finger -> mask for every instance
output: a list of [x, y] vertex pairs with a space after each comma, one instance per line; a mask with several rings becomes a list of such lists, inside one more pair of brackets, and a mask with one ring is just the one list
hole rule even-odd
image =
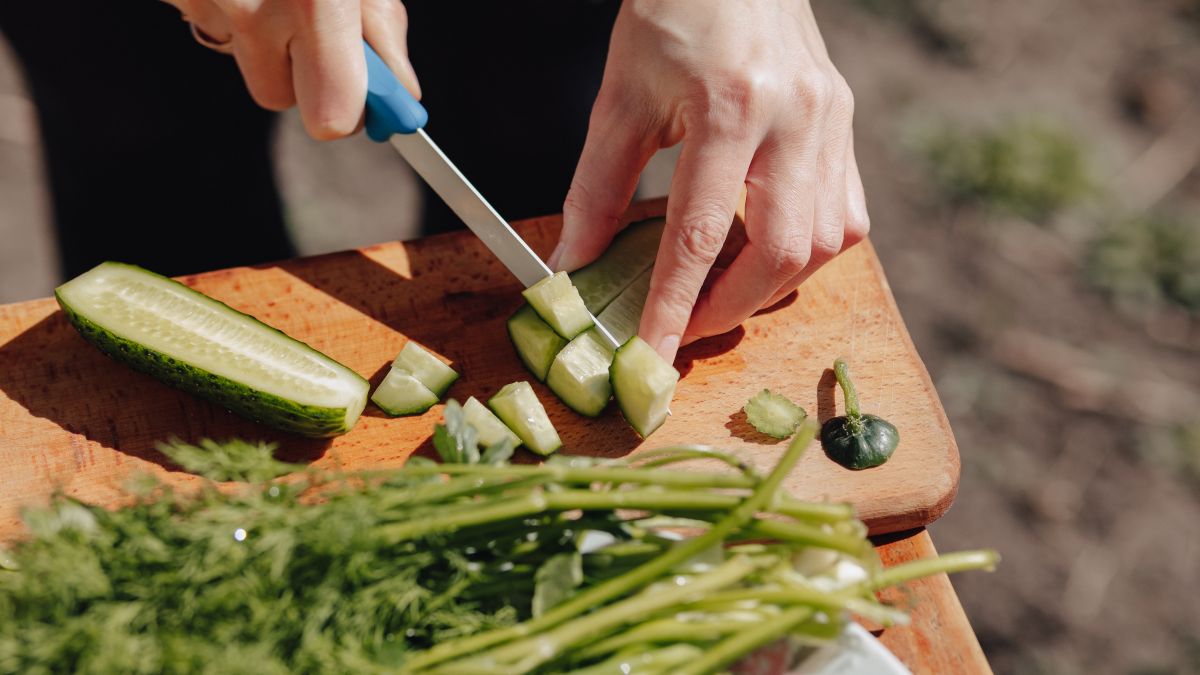
[[263, 108], [278, 111], [286, 110], [295, 104], [291, 65], [287, 49], [290, 30], [279, 15], [247, 14], [229, 18], [232, 51], [252, 98]]
[[685, 142], [677, 167], [668, 201], [667, 222], [658, 253], [639, 333], [664, 359], [673, 360], [689, 321], [696, 298], [708, 272], [720, 252], [731, 223], [754, 151], [754, 145], [744, 141], [707, 137], [698, 129], [693, 137], [699, 140]]
[[232, 34], [229, 20], [221, 10], [209, 0], [173, 0], [167, 3], [176, 7], [181, 13], [183, 19], [193, 24], [205, 34], [220, 42], [228, 40]]
[[554, 270], [573, 270], [593, 260], [603, 252], [619, 228], [620, 218], [633, 196], [640, 174], [657, 148], [657, 143], [647, 124], [638, 116], [630, 116], [630, 106], [623, 106], [615, 101], [609, 93], [602, 91], [594, 105], [584, 146], [563, 207], [564, 220], [559, 242], [547, 262]]
[[841, 252], [862, 241], [868, 236], [870, 229], [870, 221], [864, 189], [857, 163], [852, 134], [847, 142], [846, 183], [846, 215]]
[[292, 73], [297, 101], [305, 127], [310, 136], [319, 140], [330, 140], [353, 134], [363, 114], [366, 91], [366, 71], [362, 40], [362, 19], [358, 0], [328, 1], [296, 4], [304, 14], [299, 19], [299, 30], [291, 41], [289, 49], [292, 61]]
[[[858, 163], [854, 154], [853, 136], [847, 139], [845, 152], [846, 158], [842, 178], [845, 182], [844, 199], [842, 199], [840, 243], [834, 244], [835, 235], [829, 234], [828, 250], [817, 253], [818, 257], [832, 258], [865, 238], [871, 226], [866, 211], [866, 198], [863, 188], [863, 180], [858, 173]], [[821, 265], [810, 265], [811, 269], [806, 269], [794, 279], [783, 286], [762, 307], [769, 307], [783, 299], [809, 277]], [[832, 256], [828, 251], [833, 250], [833, 246], [837, 247]]]
[[746, 219], [747, 242], [724, 275], [716, 280], [707, 294], [700, 297], [695, 307], [684, 338], [685, 342], [730, 331], [759, 309], [786, 284], [802, 272], [810, 259], [817, 184], [814, 152], [802, 150], [785, 154], [779, 148], [760, 154], [751, 165], [747, 178]]
[[417, 99], [421, 99], [421, 91], [418, 79], [409, 59], [407, 44], [408, 16], [404, 5], [398, 0], [362, 0], [362, 32], [364, 36], [408, 91]]

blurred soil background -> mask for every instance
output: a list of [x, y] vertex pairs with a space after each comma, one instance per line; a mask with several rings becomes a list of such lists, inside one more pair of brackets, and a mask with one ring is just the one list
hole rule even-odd
[[[931, 530], [941, 550], [994, 545], [1005, 557], [999, 572], [954, 580], [992, 666], [1000, 673], [1200, 674], [1200, 3], [1195, 0], [1023, 0], [1003, 3], [960, 0], [816, 0], [816, 11], [835, 61], [857, 94], [856, 147], [872, 216], [872, 236], [910, 331], [943, 399], [963, 455], [963, 476], [956, 506]], [[295, 115], [286, 115], [278, 138], [279, 170], [293, 233], [305, 254], [415, 236], [418, 194], [408, 170], [388, 151], [359, 138], [321, 146], [306, 139]], [[33, 113], [10, 55], [0, 51], [0, 303], [48, 295], [57, 280]], [[666, 193], [674, 154], [665, 151], [643, 178], [642, 196]]]

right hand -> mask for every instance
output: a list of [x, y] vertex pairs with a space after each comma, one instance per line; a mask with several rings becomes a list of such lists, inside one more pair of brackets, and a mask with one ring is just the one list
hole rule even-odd
[[406, 39], [409, 18], [400, 0], [164, 0], [178, 9], [204, 33], [220, 43], [228, 41], [252, 97], [263, 108], [279, 111], [298, 105], [307, 133], [317, 140], [330, 140], [355, 134], [362, 124], [367, 80], [362, 39], [366, 39], [414, 97], [421, 98], [420, 87], [408, 57]]

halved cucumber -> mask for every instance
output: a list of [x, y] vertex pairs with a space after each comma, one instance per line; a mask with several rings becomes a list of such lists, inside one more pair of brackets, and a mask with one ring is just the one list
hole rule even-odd
[[508, 320], [507, 325], [510, 338], [519, 356], [524, 364], [539, 381], [544, 381], [556, 354], [569, 342], [557, 334], [549, 325], [545, 323], [529, 305], [524, 305]]
[[409, 373], [436, 395], [440, 399], [459, 376], [456, 371], [423, 348], [414, 341], [410, 340], [405, 345], [393, 363], [393, 368]]
[[[545, 382], [563, 402], [577, 412], [586, 416], [597, 416], [603, 411], [612, 395], [609, 371], [613, 358], [613, 349], [591, 328], [574, 339], [555, 356]], [[649, 267], [596, 317], [622, 344], [636, 333], [648, 290], [653, 267]]]
[[615, 299], [646, 269], [654, 263], [665, 224], [665, 218], [654, 218], [630, 224], [616, 236], [604, 254], [594, 262], [570, 274], [572, 282], [579, 292], [588, 310], [595, 314], [599, 313]]
[[662, 425], [669, 413], [669, 407], [679, 375], [672, 365], [663, 360], [651, 346], [639, 337], [635, 336], [617, 349], [611, 369], [613, 391], [623, 415], [642, 437], [647, 437]]
[[563, 402], [579, 414], [592, 417], [598, 416], [603, 411], [612, 395], [609, 371], [614, 352], [592, 328], [574, 339], [556, 355], [548, 373], [546, 383]]
[[[664, 218], [654, 218], [631, 224], [615, 237], [612, 243], [600, 258], [570, 275], [571, 280], [588, 310], [594, 314], [601, 312], [654, 263], [665, 222]], [[518, 354], [527, 367], [540, 381], [544, 381], [555, 356], [567, 343], [526, 304], [509, 319], [508, 330]], [[631, 333], [617, 340], [627, 338]]]
[[500, 420], [519, 437], [522, 442], [531, 450], [543, 456], [549, 455], [561, 447], [561, 440], [529, 383], [523, 381], [508, 384], [503, 387], [489, 400], [489, 406]]
[[439, 401], [438, 396], [413, 375], [397, 368], [392, 368], [371, 397], [371, 401], [391, 416], [411, 415], [423, 413]]
[[522, 293], [529, 305], [557, 334], [570, 340], [593, 325], [593, 319], [578, 292], [565, 272], [559, 272], [538, 282], [526, 289]]
[[132, 265], [107, 261], [57, 288], [55, 295], [65, 314], [83, 337], [117, 360], [173, 386], [208, 399], [235, 412], [278, 429], [318, 438], [343, 433], [355, 424], [366, 403], [369, 386], [365, 379], [327, 356], [249, 316], [170, 279]]
[[652, 266], [647, 268], [604, 309], [597, 317], [600, 322], [613, 336], [619, 344], [623, 344], [637, 334], [643, 310], [648, 294], [653, 270]]
[[507, 438], [512, 442], [513, 449], [521, 445], [521, 439], [507, 427], [496, 415], [473, 396], [471, 396], [462, 407], [464, 420], [476, 430], [479, 443], [482, 448], [487, 448]]

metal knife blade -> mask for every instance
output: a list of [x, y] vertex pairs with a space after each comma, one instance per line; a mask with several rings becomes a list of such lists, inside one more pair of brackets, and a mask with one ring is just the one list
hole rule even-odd
[[[415, 133], [392, 135], [389, 140], [394, 148], [518, 279], [527, 287], [554, 273], [483, 197], [423, 130], [418, 128]], [[610, 332], [593, 316], [596, 329], [613, 348], [620, 346]]]

